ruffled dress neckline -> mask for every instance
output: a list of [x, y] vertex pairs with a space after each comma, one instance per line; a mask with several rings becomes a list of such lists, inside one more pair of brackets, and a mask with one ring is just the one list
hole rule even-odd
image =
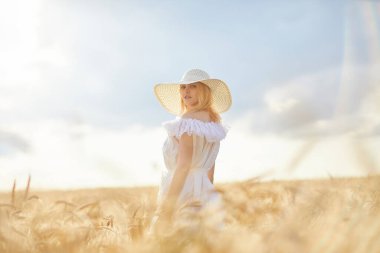
[[192, 118], [185, 118], [177, 117], [176, 119], [168, 121], [161, 123], [166, 130], [169, 136], [173, 136], [179, 139], [182, 135], [182, 134], [186, 133], [190, 135], [195, 135], [205, 137], [208, 142], [215, 142], [220, 141], [225, 138], [228, 131], [228, 128], [220, 123], [214, 122], [208, 122]]

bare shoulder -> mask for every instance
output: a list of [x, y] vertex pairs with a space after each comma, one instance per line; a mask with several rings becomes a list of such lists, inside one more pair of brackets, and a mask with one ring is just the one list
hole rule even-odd
[[188, 112], [183, 115], [182, 114], [182, 118], [187, 118], [196, 119], [201, 121], [208, 122], [211, 120], [210, 117], [209, 113], [206, 111], [198, 111], [196, 112]]

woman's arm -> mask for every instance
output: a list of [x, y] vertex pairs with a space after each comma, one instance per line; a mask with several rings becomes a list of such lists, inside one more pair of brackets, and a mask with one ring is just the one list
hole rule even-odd
[[208, 172], [208, 177], [211, 183], [213, 183], [214, 179], [214, 174], [215, 166], [215, 162], [212, 167]]
[[163, 203], [159, 210], [166, 213], [170, 216], [172, 214], [174, 206], [182, 189], [191, 166], [193, 150], [193, 141], [192, 136], [186, 135], [188, 134], [183, 134], [179, 141], [179, 148], [176, 168], [166, 197], [162, 203]]

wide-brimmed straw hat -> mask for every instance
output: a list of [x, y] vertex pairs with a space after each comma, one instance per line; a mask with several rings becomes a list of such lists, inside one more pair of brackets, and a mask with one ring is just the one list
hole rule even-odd
[[197, 82], [201, 82], [206, 85], [211, 89], [212, 99], [212, 104], [213, 108], [216, 112], [221, 113], [227, 111], [230, 107], [232, 103], [231, 93], [227, 85], [224, 81], [217, 79], [211, 79], [208, 73], [200, 69], [191, 69], [184, 74], [182, 78], [179, 82], [163, 83], [156, 84], [154, 87], [154, 92], [158, 100], [163, 107], [171, 113], [178, 115], [181, 113], [181, 99], [179, 89], [180, 84], [188, 84]]

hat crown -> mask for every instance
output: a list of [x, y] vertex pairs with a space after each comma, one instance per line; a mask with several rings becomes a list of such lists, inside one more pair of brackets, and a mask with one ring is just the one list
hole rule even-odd
[[188, 71], [182, 76], [181, 82], [196, 82], [202, 80], [210, 79], [209, 74], [206, 72], [202, 70], [198, 69], [192, 69]]

